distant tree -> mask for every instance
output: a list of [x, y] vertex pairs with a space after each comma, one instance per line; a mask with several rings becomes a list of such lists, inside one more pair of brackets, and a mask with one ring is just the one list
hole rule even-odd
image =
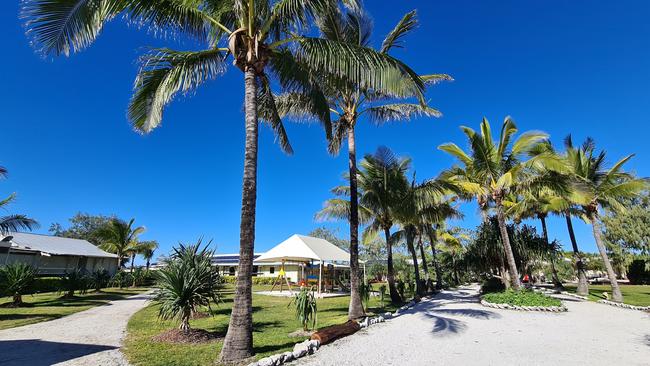
[[609, 243], [631, 250], [638, 250], [646, 254], [650, 254], [650, 193], [646, 192], [642, 197], [625, 200], [623, 204], [628, 209], [619, 213], [608, 212], [602, 216], [604, 239]]
[[78, 239], [86, 240], [97, 246], [103, 244], [104, 240], [99, 233], [100, 229], [106, 226], [112, 220], [117, 218], [113, 215], [109, 216], [100, 215], [94, 215], [87, 213], [78, 212], [72, 217], [68, 219], [70, 225], [67, 229], [58, 223], [52, 223], [49, 229], [50, 234], [55, 236]]
[[128, 223], [119, 219], [113, 219], [104, 227], [98, 232], [99, 237], [102, 238], [103, 242], [100, 246], [100, 248], [109, 252], [117, 254], [120, 262], [119, 265], [121, 268], [122, 261], [126, 255], [132, 252], [138, 243], [138, 236], [145, 231], [145, 227], [133, 227], [134, 221], [136, 219], [131, 219]]
[[318, 238], [326, 240], [340, 248], [347, 251], [349, 248], [349, 241], [345, 239], [340, 238], [338, 229], [333, 229], [323, 226], [314, 229], [307, 235]]
[[141, 250], [139, 254], [141, 254], [146, 261], [146, 269], [149, 270], [150, 265], [150, 261], [153, 259], [155, 251], [159, 247], [159, 243], [157, 241], [153, 240], [154, 241], [149, 241], [141, 242], [141, 244], [145, 244], [141, 247]]

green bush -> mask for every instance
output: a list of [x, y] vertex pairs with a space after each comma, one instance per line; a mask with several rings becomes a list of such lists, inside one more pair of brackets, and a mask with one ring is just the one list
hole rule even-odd
[[405, 293], [404, 295], [405, 290], [405, 286], [404, 282], [400, 279], [399, 279], [396, 284], [396, 287], [399, 294], [402, 299], [405, 299]]
[[110, 286], [122, 288], [127, 287], [131, 285], [133, 281], [131, 274], [123, 270], [119, 270], [111, 279], [110, 282]]
[[86, 292], [91, 282], [89, 277], [80, 269], [74, 269], [66, 272], [61, 278], [59, 292], [63, 293], [65, 298], [69, 298], [73, 297], [75, 292], [78, 292], [82, 294]]
[[95, 289], [95, 291], [99, 291], [107, 286], [111, 278], [111, 277], [108, 271], [102, 268], [92, 271], [89, 278], [89, 286]]
[[0, 269], [0, 288], [3, 293], [13, 297], [13, 305], [16, 306], [23, 304], [22, 299], [22, 295], [32, 292], [32, 286], [34, 282], [37, 271], [34, 267], [21, 262], [17, 262], [8, 265]]
[[627, 276], [630, 281], [630, 284], [639, 285], [644, 285], [650, 284], [650, 272], [647, 268], [646, 261], [639, 259], [635, 259], [629, 266]]
[[[252, 284], [255, 285], [271, 285], [275, 283], [276, 280], [277, 282], [277, 277], [259, 277], [255, 276], [257, 277], [252, 277]], [[221, 278], [223, 282], [224, 283], [231, 284], [235, 284], [236, 282], [236, 276], [222, 276]]]
[[359, 292], [364, 310], [368, 311], [367, 310], [368, 305], [372, 291], [372, 287], [371, 285], [367, 283], [361, 282], [359, 285]]
[[502, 292], [496, 292], [488, 293], [482, 296], [483, 299], [488, 302], [498, 304], [507, 304], [515, 306], [543, 306], [547, 307], [552, 306], [561, 306], [561, 301], [557, 299], [544, 295], [544, 294], [528, 290], [519, 291], [507, 290]]
[[60, 277], [40, 277], [35, 279], [33, 286], [34, 293], [56, 292], [61, 288], [60, 282], [61, 281]]
[[485, 280], [482, 284], [481, 288], [481, 292], [484, 294], [496, 292], [501, 292], [506, 290], [505, 286], [500, 278], [494, 277], [490, 277], [489, 279]]
[[302, 326], [304, 331], [307, 331], [311, 322], [312, 329], [316, 327], [317, 317], [317, 304], [313, 292], [314, 288], [310, 289], [304, 287], [297, 293], [288, 306], [295, 304], [296, 313], [296, 317]]

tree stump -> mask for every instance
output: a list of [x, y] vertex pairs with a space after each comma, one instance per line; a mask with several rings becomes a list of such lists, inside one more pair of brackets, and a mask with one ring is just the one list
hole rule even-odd
[[321, 346], [322, 345], [330, 343], [337, 339], [353, 334], [362, 328], [360, 326], [356, 321], [350, 320], [343, 324], [334, 325], [322, 328], [315, 332], [311, 337], [312, 340], [318, 340]]

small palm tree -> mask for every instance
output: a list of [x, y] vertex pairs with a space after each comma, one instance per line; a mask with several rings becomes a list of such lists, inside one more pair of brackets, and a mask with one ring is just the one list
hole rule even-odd
[[146, 230], [143, 226], [133, 228], [135, 219], [132, 219], [128, 222], [118, 219], [113, 219], [106, 225], [98, 230], [96, 235], [102, 239], [102, 244], [99, 245], [100, 248], [109, 252], [117, 254], [118, 260], [118, 267], [122, 268], [122, 262], [125, 256], [130, 253], [134, 253], [137, 248], [138, 242], [138, 236]]
[[141, 254], [146, 261], [146, 270], [148, 271], [150, 267], [150, 261], [153, 259], [156, 249], [158, 249], [159, 245], [157, 241], [149, 241], [145, 242], [141, 242], [140, 244], [143, 245], [139, 253]]
[[189, 321], [192, 315], [198, 311], [201, 306], [210, 307], [210, 303], [218, 303], [220, 298], [219, 292], [220, 280], [217, 270], [212, 266], [211, 261], [214, 252], [209, 249], [210, 242], [203, 246], [200, 239], [195, 244], [185, 245], [181, 244], [173, 249], [173, 253], [167, 265], [156, 272], [157, 280], [157, 288], [153, 301], [159, 305], [159, 317], [164, 320], [173, 319], [180, 319], [179, 329], [186, 333], [190, 330]]
[[[25, 215], [17, 214], [0, 217], [0, 235], [7, 235], [11, 232], [16, 232], [22, 230], [31, 230], [38, 228], [39, 224], [35, 220], [30, 218]], [[4, 209], [16, 198], [16, 194], [13, 193], [3, 200], [0, 200], [0, 209]], [[7, 171], [5, 167], [0, 166], [0, 179], [7, 177]]]
[[7, 294], [13, 298], [12, 306], [23, 306], [22, 295], [27, 294], [34, 282], [37, 272], [36, 268], [21, 262], [13, 263], [0, 268], [0, 288], [3, 293]]
[[615, 273], [608, 257], [606, 248], [601, 238], [600, 209], [604, 208], [616, 212], [623, 212], [627, 209], [621, 200], [639, 196], [650, 186], [650, 181], [646, 179], [638, 179], [631, 174], [623, 171], [623, 167], [634, 155], [630, 155], [618, 161], [609, 170], [605, 166], [606, 154], [604, 150], [596, 154], [595, 143], [589, 138], [582, 147], [572, 152], [570, 159], [576, 180], [576, 200], [580, 205], [583, 218], [592, 226], [594, 238], [604, 264], [612, 289], [612, 299], [617, 302], [623, 302], [623, 297], [617, 282]]
[[450, 177], [456, 182], [475, 196], [481, 205], [487, 205], [487, 201], [492, 201], [495, 206], [505, 254], [513, 288], [518, 291], [521, 286], [513, 252], [506, 226], [506, 220], [503, 202], [509, 191], [518, 184], [527, 165], [542, 164], [549, 156], [542, 153], [534, 157], [535, 161], [526, 161], [526, 155], [537, 148], [539, 144], [547, 140], [548, 135], [541, 132], [527, 132], [523, 134], [511, 145], [511, 139], [517, 131], [516, 125], [510, 117], [506, 117], [503, 123], [499, 139], [496, 143], [493, 139], [489, 122], [484, 118], [480, 126], [480, 134], [468, 127], [460, 127], [467, 136], [471, 151], [467, 153], [453, 143], [440, 144], [439, 149], [448, 153], [456, 158], [463, 164], [463, 168], [454, 168], [457, 173]]

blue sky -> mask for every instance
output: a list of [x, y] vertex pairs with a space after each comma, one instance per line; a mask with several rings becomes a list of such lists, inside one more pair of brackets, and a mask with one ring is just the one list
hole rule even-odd
[[[132, 217], [149, 229], [142, 239], [157, 239], [162, 245], [161, 254], [180, 241], [191, 241], [201, 236], [214, 239], [220, 253], [236, 251], [238, 246], [243, 150], [243, 78], [240, 70], [232, 68], [222, 77], [204, 86], [194, 96], [180, 97], [166, 110], [162, 127], [145, 137], [133, 132], [125, 116], [139, 57], [147, 46], [167, 46], [183, 49], [195, 47], [192, 43], [156, 39], [118, 19], [108, 24], [93, 47], [67, 58], [43, 59], [31, 50], [18, 15], [19, 1], [3, 1], [0, 7], [0, 32], [3, 36], [2, 79], [0, 94], [2, 133], [0, 164], [10, 170], [10, 178], [0, 183], [0, 195], [18, 192], [18, 199], [9, 212], [27, 214], [42, 222], [38, 232], [46, 232], [51, 222], [63, 223], [77, 211]], [[637, 153], [628, 167], [643, 176], [650, 176], [649, 116], [650, 98], [650, 4], [646, 1], [464, 1], [448, 1], [368, 2], [375, 26], [376, 45], [407, 10], [418, 9], [421, 26], [407, 38], [406, 48], [395, 53], [421, 73], [446, 72], [456, 81], [436, 86], [427, 94], [431, 104], [442, 111], [445, 117], [377, 127], [363, 121], [358, 128], [357, 139], [359, 157], [385, 144], [399, 154], [412, 157], [419, 178], [431, 177], [452, 164], [452, 159], [435, 148], [447, 140], [465, 144], [459, 125], [477, 126], [484, 115], [495, 125], [511, 114], [522, 131], [533, 129], [545, 130], [557, 144], [570, 132], [577, 142], [592, 135], [613, 161], [626, 154]], [[268, 129], [261, 128], [256, 251], [265, 251], [294, 233], [306, 233], [320, 225], [312, 219], [333, 186], [341, 183], [340, 175], [346, 168], [346, 153], [334, 158], [327, 154], [323, 133], [318, 125], [286, 125], [295, 153], [292, 157], [281, 153]], [[579, 244], [584, 251], [596, 251], [589, 227], [575, 220]], [[550, 236], [570, 247], [563, 220], [552, 218], [549, 224]], [[473, 228], [479, 220], [474, 202], [463, 207], [466, 217], [462, 225]], [[344, 235], [348, 226], [338, 225]]]

